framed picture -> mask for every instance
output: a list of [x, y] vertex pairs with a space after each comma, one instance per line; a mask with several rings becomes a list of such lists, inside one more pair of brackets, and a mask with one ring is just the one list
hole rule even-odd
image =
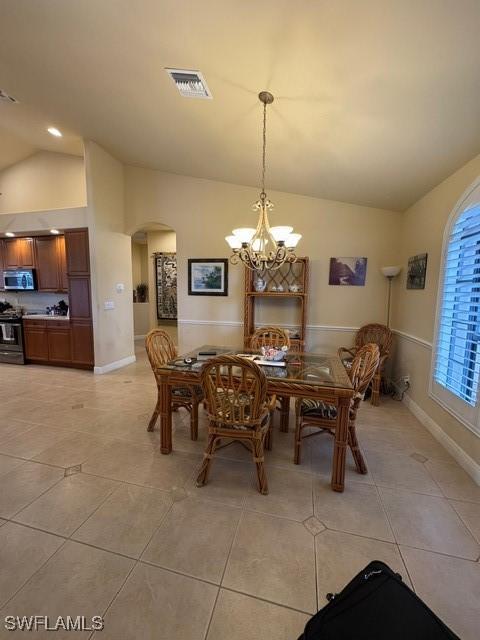
[[408, 259], [408, 266], [406, 286], [407, 289], [424, 289], [425, 286], [427, 263], [428, 254], [426, 253], [414, 255]]
[[366, 277], [367, 257], [332, 257], [330, 260], [329, 285], [364, 286]]
[[154, 253], [157, 302], [157, 319], [177, 319], [177, 261], [175, 253]]
[[188, 259], [188, 295], [228, 296], [228, 259]]

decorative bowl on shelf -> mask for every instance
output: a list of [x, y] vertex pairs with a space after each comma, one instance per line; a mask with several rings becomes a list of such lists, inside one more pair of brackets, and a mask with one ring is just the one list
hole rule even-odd
[[300, 284], [296, 283], [293, 283], [289, 285], [289, 291], [295, 293], [297, 293], [302, 291], [302, 288]]
[[269, 361], [278, 361], [276, 362], [283, 361], [288, 351], [288, 347], [284, 346], [279, 349], [272, 347], [261, 347], [261, 351], [263, 359]]

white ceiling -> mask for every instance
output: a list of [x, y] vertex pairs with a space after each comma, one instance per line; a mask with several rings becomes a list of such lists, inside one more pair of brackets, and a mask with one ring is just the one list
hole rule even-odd
[[[267, 182], [270, 188], [393, 209], [402, 210], [480, 151], [480, 0], [181, 0], [0, 0], [0, 87], [19, 99], [23, 105], [7, 105], [9, 112], [27, 104], [73, 135], [94, 139], [125, 162], [167, 171], [257, 186], [259, 177], [261, 109], [256, 97], [259, 90], [268, 89], [276, 96], [269, 118]], [[182, 99], [163, 67], [201, 69], [212, 92], [213, 100]], [[22, 132], [36, 146], [34, 133], [35, 119]], [[5, 128], [2, 106], [0, 127]]]

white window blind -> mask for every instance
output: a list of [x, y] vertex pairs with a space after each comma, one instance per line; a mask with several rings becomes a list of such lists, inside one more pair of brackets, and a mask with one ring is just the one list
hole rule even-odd
[[475, 407], [477, 400], [480, 370], [480, 206], [476, 205], [460, 214], [452, 230], [449, 240], [444, 266], [443, 288], [437, 339], [434, 378], [436, 382], [470, 405]]

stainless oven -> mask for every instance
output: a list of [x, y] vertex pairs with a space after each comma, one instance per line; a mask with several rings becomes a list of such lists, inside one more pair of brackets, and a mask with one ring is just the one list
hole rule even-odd
[[3, 317], [0, 313], [0, 363], [25, 364], [24, 350], [23, 331], [22, 319], [14, 317]]
[[17, 269], [15, 270], [6, 270], [3, 272], [4, 288], [5, 290], [20, 291], [32, 291], [37, 289], [36, 278], [36, 274], [34, 269]]

